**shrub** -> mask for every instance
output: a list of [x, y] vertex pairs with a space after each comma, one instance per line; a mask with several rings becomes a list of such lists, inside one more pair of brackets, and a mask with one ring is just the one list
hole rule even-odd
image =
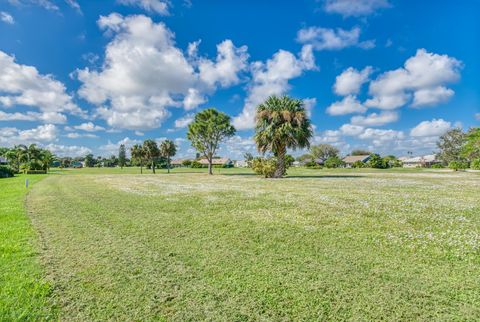
[[448, 165], [449, 168], [455, 170], [453, 171], [464, 170], [468, 168], [468, 163], [463, 161], [451, 161]]
[[336, 168], [340, 167], [344, 165], [344, 162], [339, 158], [335, 156], [334, 157], [330, 157], [324, 162], [325, 167], [330, 168]]
[[352, 168], [365, 168], [366, 166], [367, 165], [363, 162], [359, 160], [357, 161], [356, 161], [352, 164]]
[[199, 162], [195, 160], [191, 162], [191, 167], [194, 168], [203, 168], [203, 165]]
[[313, 169], [322, 169], [323, 167], [315, 162], [316, 161], [312, 160], [305, 163], [305, 167]]
[[192, 161], [190, 160], [183, 160], [182, 163], [183, 166], [188, 167], [192, 165]]
[[274, 174], [277, 167], [277, 160], [274, 158], [263, 158], [257, 157], [252, 160], [252, 168], [254, 172], [260, 175], [262, 175], [266, 178], [272, 178]]
[[471, 169], [480, 170], [480, 158], [476, 159], [471, 162]]
[[441, 164], [437, 163], [435, 164], [434, 164], [430, 167], [434, 169], [440, 169], [445, 167]]
[[379, 157], [381, 156], [377, 154], [371, 154], [368, 162], [371, 168], [384, 169], [388, 168], [389, 166], [388, 162], [383, 158]]
[[0, 166], [0, 178], [5, 178], [12, 177], [14, 176], [14, 172], [10, 167], [6, 166]]

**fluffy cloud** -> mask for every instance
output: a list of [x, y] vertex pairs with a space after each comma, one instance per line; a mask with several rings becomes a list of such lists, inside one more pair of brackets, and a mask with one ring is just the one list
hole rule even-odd
[[383, 73], [376, 79], [370, 83], [369, 92], [373, 97], [365, 102], [365, 106], [386, 109], [394, 109], [402, 106], [406, 104], [413, 98], [412, 106], [418, 107], [437, 104], [446, 101], [454, 94], [453, 90], [444, 87], [445, 84], [451, 83], [457, 81], [460, 77], [460, 70], [463, 64], [456, 59], [445, 55], [440, 55], [427, 52], [425, 49], [418, 49], [415, 56], [411, 57], [405, 62], [404, 67]]
[[49, 112], [41, 113], [29, 111], [30, 112], [20, 113], [21, 112], [7, 113], [0, 110], [0, 121], [36, 121], [45, 123], [56, 124], [64, 124], [67, 120], [66, 116], [60, 113], [53, 112]]
[[102, 17], [98, 20], [99, 27], [114, 38], [107, 46], [102, 70], [96, 71], [87, 69], [77, 70], [77, 77], [83, 83], [79, 91], [79, 95], [97, 106], [96, 115], [106, 120], [111, 127], [137, 130], [157, 128], [170, 114], [168, 107], [183, 107], [188, 110], [196, 107], [206, 101], [206, 95], [211, 93], [218, 86], [227, 87], [239, 82], [238, 73], [245, 68], [247, 58], [246, 47], [236, 48], [229, 39], [216, 46], [218, 53], [215, 61], [211, 61], [206, 58], [187, 58], [181, 49], [175, 46], [173, 33], [162, 23], [155, 23], [148, 17], [140, 15], [124, 17], [116, 13]]
[[234, 118], [233, 122], [236, 128], [241, 130], [254, 128], [255, 108], [271, 95], [280, 95], [286, 93], [290, 87], [288, 81], [299, 76], [306, 70], [311, 70], [316, 68], [311, 46], [303, 46], [298, 58], [289, 51], [281, 50], [277, 52], [265, 63], [259, 61], [252, 63], [251, 67], [252, 75], [252, 81], [249, 87], [248, 94], [241, 114]]
[[324, 10], [329, 13], [333, 13], [340, 14], [345, 17], [355, 16], [356, 17], [369, 15], [379, 9], [391, 7], [388, 0], [326, 0], [324, 6]]
[[91, 149], [83, 146], [70, 146], [54, 144], [50, 143], [44, 147], [49, 150], [56, 155], [62, 157], [66, 156], [73, 157], [79, 157], [84, 156], [92, 152]]
[[169, 10], [169, 2], [167, 1], [155, 0], [118, 0], [119, 3], [126, 5], [136, 6], [141, 8], [149, 12], [158, 13], [156, 14], [164, 15], [168, 15], [169, 13], [168, 8]]
[[131, 139], [129, 137], [125, 137], [125, 138], [121, 140], [116, 143], [112, 143], [110, 140], [106, 145], [99, 146], [99, 150], [103, 156], [117, 155], [120, 145], [125, 145], [127, 152], [128, 155], [130, 151], [130, 148], [135, 144], [139, 144], [143, 143], [139, 140]]
[[175, 128], [184, 128], [188, 126], [194, 119], [194, 114], [188, 114], [176, 120], [174, 124]]
[[348, 136], [355, 136], [359, 135], [364, 131], [364, 127], [362, 126], [355, 125], [349, 124], [344, 124], [339, 129], [341, 134]]
[[336, 77], [336, 80], [333, 88], [335, 93], [343, 96], [353, 94], [358, 94], [362, 85], [369, 80], [369, 77], [372, 71], [372, 67], [367, 65], [363, 70], [359, 71], [357, 69], [350, 67], [342, 72], [341, 74]]
[[386, 111], [379, 113], [372, 113], [368, 115], [364, 116], [353, 116], [351, 119], [351, 124], [363, 126], [380, 126], [394, 122], [396, 122], [399, 118], [398, 113], [393, 111]]
[[98, 136], [94, 134], [88, 133], [82, 133], [72, 132], [67, 134], [66, 137], [71, 139], [84, 138], [98, 138]]
[[88, 123], [83, 123], [79, 125], [75, 126], [73, 126], [73, 129], [87, 131], [87, 132], [104, 131], [105, 129], [105, 128], [94, 124], [91, 122], [86, 122]]
[[420, 123], [415, 127], [411, 129], [410, 134], [413, 137], [425, 137], [438, 136], [442, 135], [447, 131], [452, 128], [451, 123], [446, 121], [442, 119], [434, 119], [431, 121], [424, 121]]
[[231, 40], [225, 40], [217, 46], [217, 56], [215, 62], [207, 59], [200, 59], [199, 65], [200, 77], [201, 80], [211, 87], [215, 86], [217, 83], [223, 87], [234, 85], [239, 83], [238, 73], [244, 70], [247, 66], [248, 55], [246, 46], [236, 48]]
[[21, 144], [25, 144], [45, 142], [50, 142], [56, 140], [57, 138], [58, 131], [55, 125], [51, 124], [44, 124], [46, 125], [41, 125], [35, 128], [24, 130], [20, 130], [16, 128], [0, 128], [0, 143], [8, 145]]
[[334, 103], [327, 107], [326, 112], [331, 115], [343, 115], [353, 113], [364, 113], [367, 109], [357, 100], [355, 96], [349, 95], [344, 98], [340, 101]]
[[5, 23], [10, 24], [14, 24], [15, 22], [14, 18], [8, 13], [3, 11], [1, 11], [0, 14], [0, 20], [4, 22]]
[[39, 73], [35, 67], [25, 65], [17, 64], [14, 58], [1, 51], [0, 52], [0, 91], [0, 106], [7, 108], [17, 105], [21, 105], [38, 108], [44, 116], [30, 113], [29, 117], [33, 117], [37, 115], [37, 119], [45, 120], [49, 121], [49, 117], [53, 118], [50, 122], [58, 123], [65, 121], [65, 116], [58, 114], [64, 112], [83, 116], [84, 112], [72, 101], [72, 97], [67, 93], [64, 84], [56, 80], [50, 75], [43, 75]]
[[372, 40], [360, 42], [359, 39], [361, 31], [359, 27], [355, 27], [350, 30], [345, 30], [340, 28], [334, 29], [315, 27], [307, 27], [309, 28], [304, 28], [298, 31], [297, 36], [297, 41], [303, 44], [311, 44], [315, 50], [338, 50], [349, 47], [356, 46], [365, 49], [369, 49], [375, 46], [375, 44]]

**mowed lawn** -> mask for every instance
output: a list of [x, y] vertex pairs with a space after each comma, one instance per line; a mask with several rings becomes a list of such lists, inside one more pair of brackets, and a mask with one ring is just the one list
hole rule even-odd
[[29, 216], [39, 237], [36, 242], [45, 276], [52, 289], [48, 304], [58, 309], [58, 318], [65, 321], [108, 320], [189, 320], [236, 321], [259, 320], [405, 320], [480, 320], [480, 178], [479, 174], [428, 171], [318, 170], [291, 170], [289, 178], [273, 180], [262, 179], [245, 170], [222, 170], [215, 176], [176, 170], [171, 174], [122, 174], [120, 170], [104, 175], [101, 170], [69, 171], [67, 175], [52, 175], [35, 184], [27, 199]]
[[[38, 320], [49, 320], [56, 316], [54, 309], [49, 299], [52, 289], [45, 279], [45, 272], [39, 260], [37, 243], [38, 237], [30, 222], [25, 209], [25, 197], [28, 191], [25, 186], [25, 176], [18, 176], [14, 178], [0, 179], [0, 321]], [[30, 188], [35, 185], [46, 176], [40, 175], [29, 177]]]

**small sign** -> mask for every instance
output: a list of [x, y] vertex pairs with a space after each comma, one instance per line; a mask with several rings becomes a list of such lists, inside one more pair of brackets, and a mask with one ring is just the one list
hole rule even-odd
[[28, 177], [25, 181], [25, 185], [27, 189], [29, 185], [29, 180]]

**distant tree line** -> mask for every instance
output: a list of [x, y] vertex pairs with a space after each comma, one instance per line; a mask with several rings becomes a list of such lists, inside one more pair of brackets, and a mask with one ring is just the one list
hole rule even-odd
[[0, 165], [0, 177], [8, 177], [20, 172], [33, 174], [34, 173], [47, 173], [56, 157], [55, 155], [48, 150], [40, 148], [34, 144], [27, 145], [16, 145], [12, 148], [0, 147], [0, 155], [6, 159], [7, 163], [6, 165]]

